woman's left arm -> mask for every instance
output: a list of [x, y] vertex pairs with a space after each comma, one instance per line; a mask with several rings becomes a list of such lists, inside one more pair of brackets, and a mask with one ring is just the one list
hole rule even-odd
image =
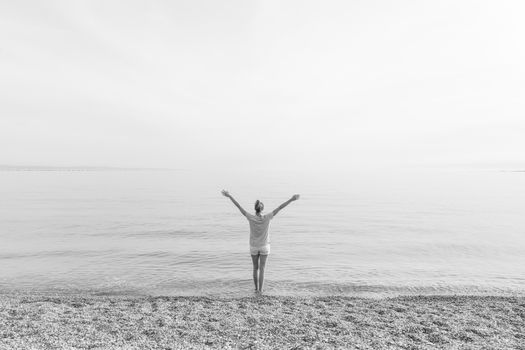
[[247, 213], [238, 202], [234, 199], [232, 195], [230, 195], [228, 191], [224, 190], [222, 190], [222, 194], [226, 197], [230, 199], [233, 203], [240, 211], [244, 216], [247, 216]]

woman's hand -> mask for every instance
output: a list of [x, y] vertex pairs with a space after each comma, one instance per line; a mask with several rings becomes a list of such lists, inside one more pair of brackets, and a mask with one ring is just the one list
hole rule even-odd
[[231, 196], [228, 191], [224, 190], [223, 189], [221, 193], [226, 197], [231, 198]]
[[294, 194], [296, 195], [293, 195], [291, 199], [293, 200], [291, 201], [295, 201], [299, 199], [300, 197], [300, 195], [298, 194]]

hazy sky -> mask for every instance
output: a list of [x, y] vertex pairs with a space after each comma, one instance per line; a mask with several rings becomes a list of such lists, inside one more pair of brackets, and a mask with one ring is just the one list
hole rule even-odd
[[525, 1], [478, 1], [402, 1], [303, 1], [198, 0], [178, 1], [0, 1], [0, 164], [128, 166], [202, 168], [221, 166], [283, 168], [290, 167], [344, 169], [381, 164], [434, 165], [464, 163], [525, 162]]

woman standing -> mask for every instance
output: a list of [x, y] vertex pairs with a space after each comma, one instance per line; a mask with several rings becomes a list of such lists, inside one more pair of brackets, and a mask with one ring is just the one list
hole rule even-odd
[[255, 215], [249, 213], [241, 207], [239, 203], [227, 191], [223, 189], [222, 194], [230, 199], [243, 215], [248, 219], [250, 227], [250, 252], [253, 264], [253, 277], [256, 293], [262, 293], [263, 289], [265, 269], [265, 265], [270, 251], [270, 243], [268, 229], [270, 220], [282, 209], [292, 202], [299, 199], [299, 195], [297, 194], [293, 195], [292, 197], [270, 213], [263, 215], [264, 205], [261, 201], [257, 200], [254, 205]]

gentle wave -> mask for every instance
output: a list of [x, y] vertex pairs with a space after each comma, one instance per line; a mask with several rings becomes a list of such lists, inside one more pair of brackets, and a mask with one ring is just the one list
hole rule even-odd
[[125, 237], [136, 238], [150, 239], [171, 238], [185, 237], [194, 238], [196, 237], [201, 238], [207, 235], [206, 231], [179, 230], [174, 230], [168, 229], [170, 230], [150, 230], [133, 232], [125, 233], [124, 235]]
[[[73, 293], [99, 295], [145, 295], [168, 296], [201, 296], [224, 297], [243, 297], [253, 295], [253, 282], [246, 279], [219, 279], [202, 281], [190, 280], [178, 281], [177, 283], [161, 281], [155, 284], [141, 285], [131, 285], [123, 280], [116, 279], [103, 281], [90, 286], [82, 286], [78, 284], [37, 285], [29, 283], [21, 284], [14, 287], [0, 281], [0, 293], [26, 292], [55, 293]], [[267, 281], [264, 294], [276, 296], [297, 296], [306, 297], [329, 296], [364, 297], [373, 298], [418, 295], [490, 295], [513, 296], [525, 296], [525, 290], [512, 288], [498, 287], [481, 287], [477, 285], [445, 285], [411, 286], [340, 283], [298, 282], [287, 280], [280, 281]]]
[[91, 250], [80, 250], [76, 249], [74, 250], [58, 250], [44, 251], [22, 252], [0, 253], [0, 260], [4, 260], [33, 259], [49, 259], [65, 257], [82, 258], [97, 258], [105, 256], [110, 256], [114, 255], [118, 252], [112, 249], [108, 250], [95, 249]]

